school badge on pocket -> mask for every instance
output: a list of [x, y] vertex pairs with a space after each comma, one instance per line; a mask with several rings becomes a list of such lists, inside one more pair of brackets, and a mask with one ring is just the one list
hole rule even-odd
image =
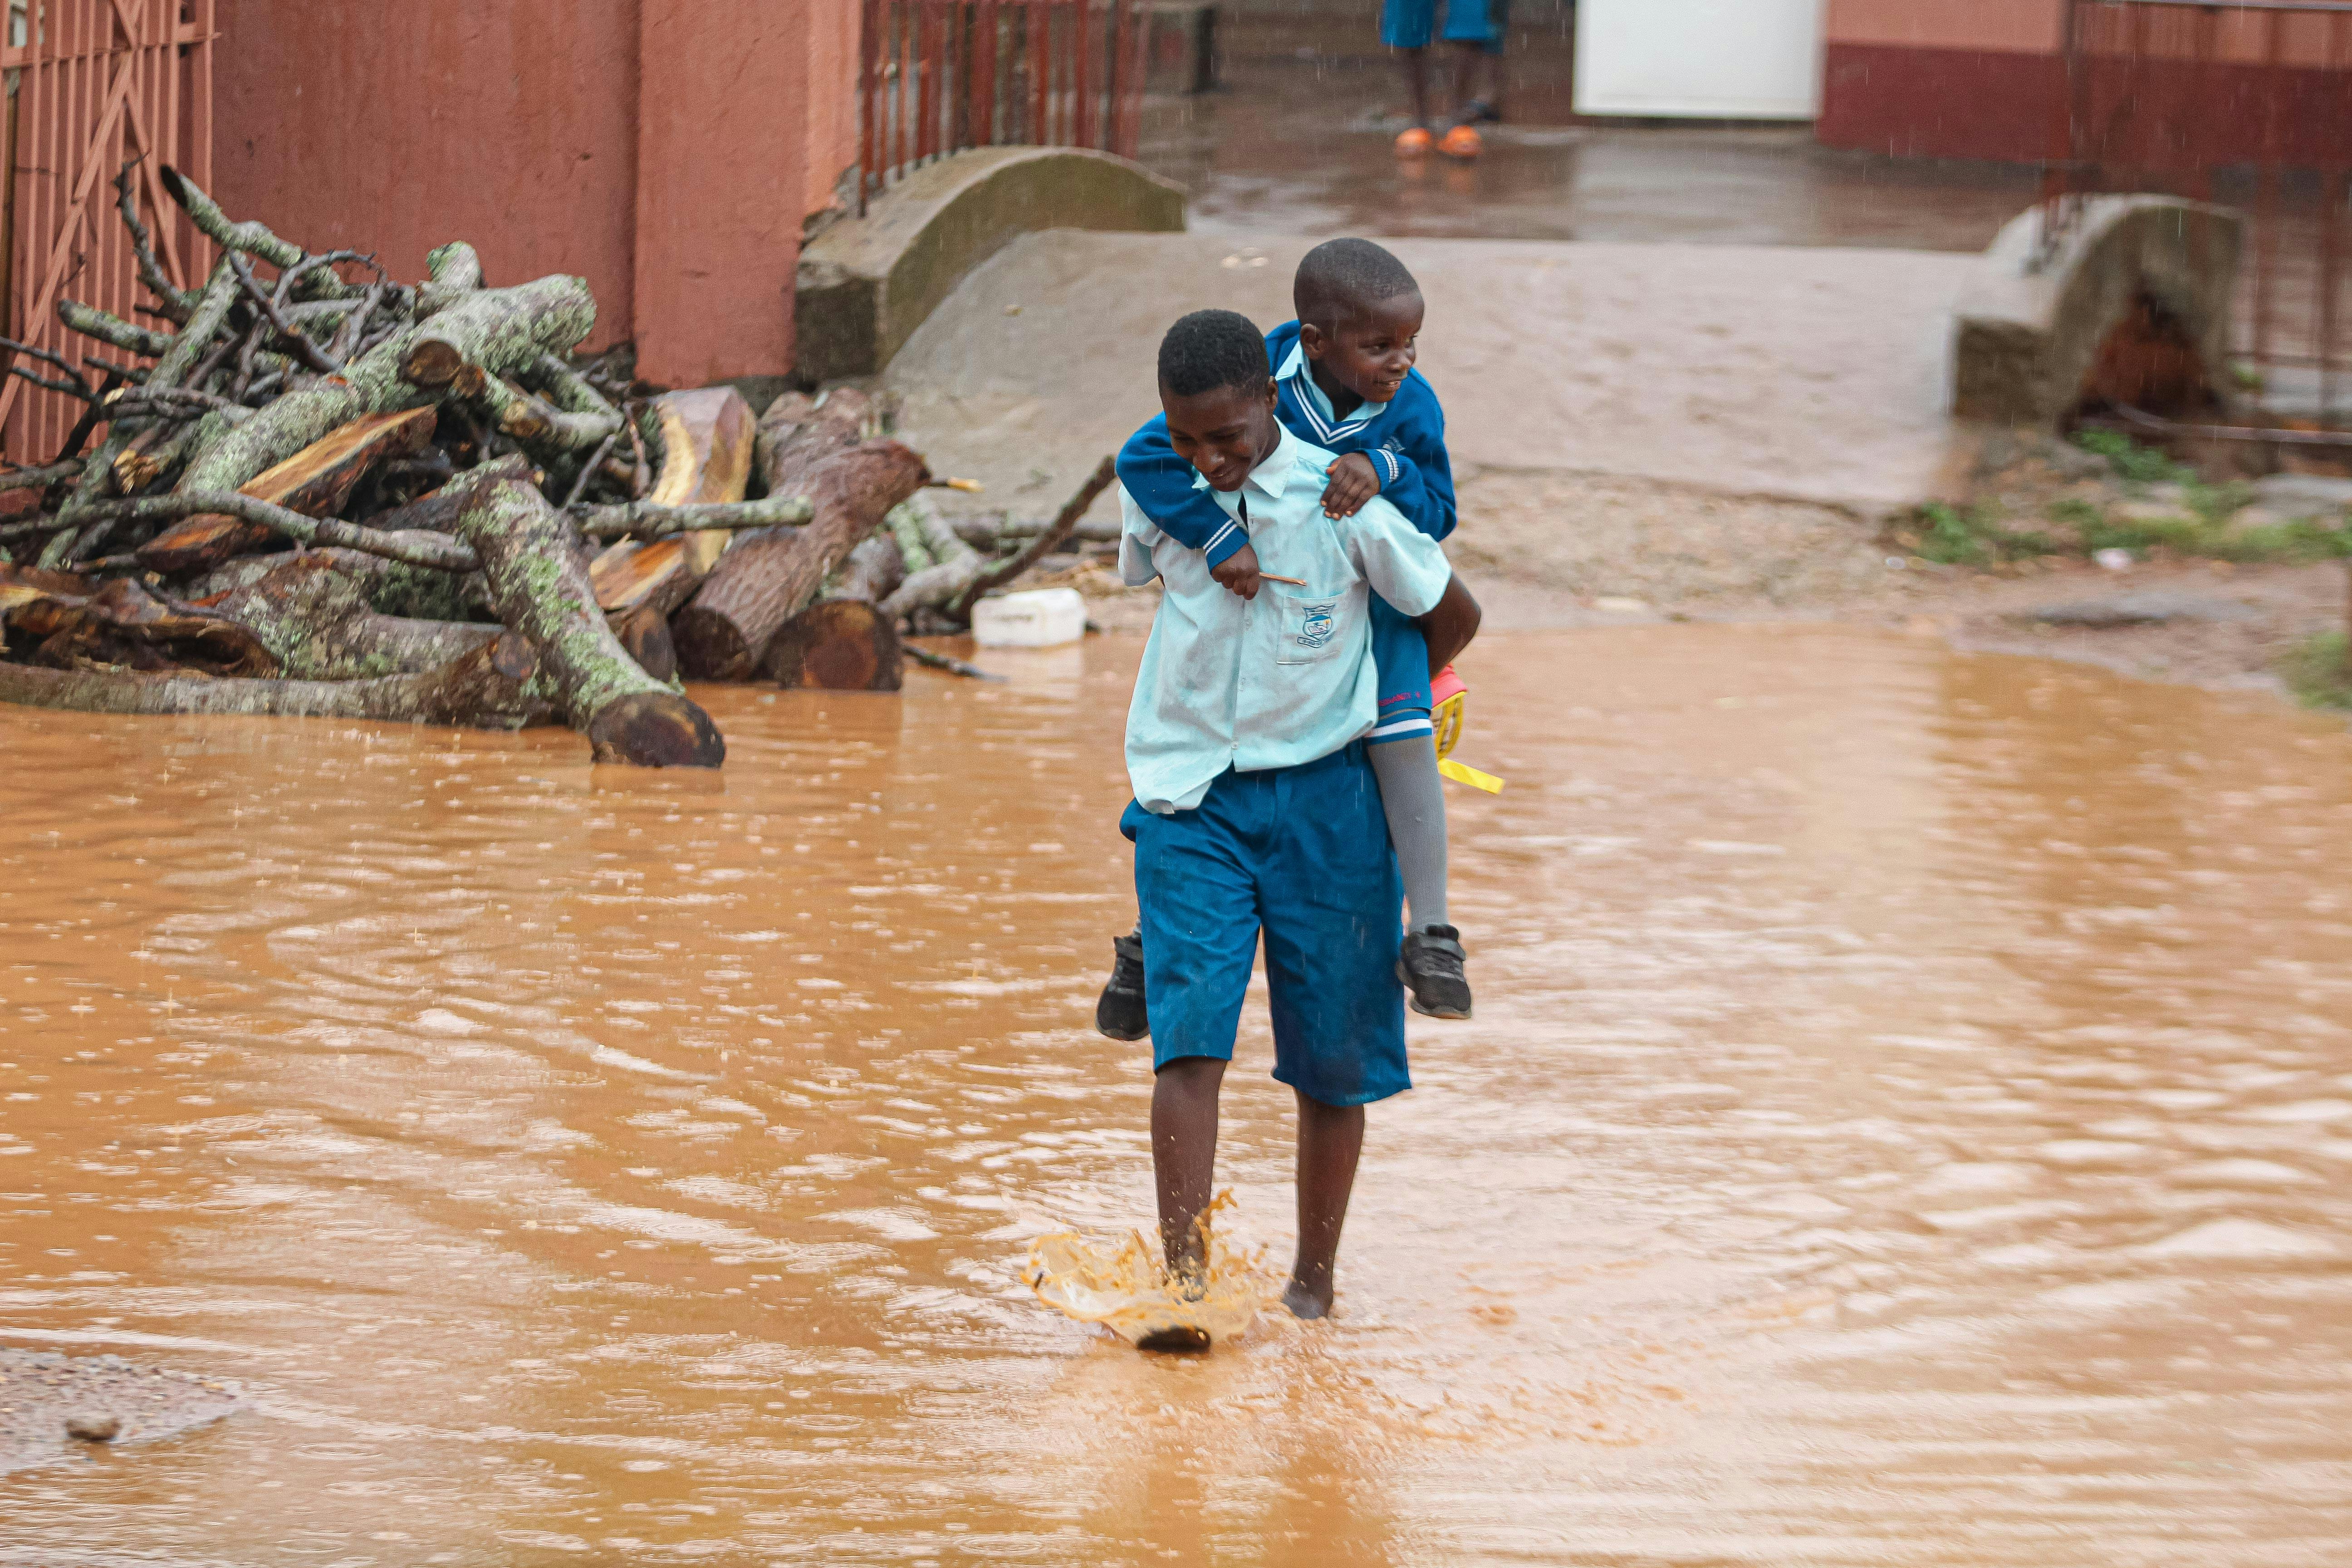
[[1303, 650], [1320, 650], [1328, 645], [1337, 629], [1336, 601], [1323, 601], [1298, 605], [1299, 620], [1295, 640]]

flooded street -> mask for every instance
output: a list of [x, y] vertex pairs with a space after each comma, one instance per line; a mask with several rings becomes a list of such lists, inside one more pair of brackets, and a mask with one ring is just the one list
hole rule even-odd
[[[1132, 919], [1118, 745], [1139, 638], [994, 660], [1016, 679], [994, 689], [914, 675], [905, 698], [698, 689], [730, 743], [723, 776], [591, 772], [578, 737], [0, 711], [0, 1344], [131, 1356], [233, 1382], [250, 1407], [194, 1434], [0, 1479], [0, 1564], [918, 1563], [2309, 1565], [2342, 1563], [2352, 1503], [2352, 736], [2268, 704], [1858, 630], [1697, 626], [1490, 637], [1462, 662], [1474, 691], [1465, 760], [1510, 781], [1499, 798], [1455, 792], [1454, 911], [1472, 947], [1476, 1022], [1412, 1025], [1416, 1091], [1374, 1110], [1329, 1324], [1272, 1323], [1197, 1362], [1149, 1357], [1039, 1307], [1018, 1279], [1030, 1237], [1149, 1216], [1148, 1053], [1090, 1028], [1111, 937]], [[1291, 1105], [1255, 1007], [1227, 1088], [1221, 1179], [1237, 1191], [1236, 1232], [1288, 1255]]]

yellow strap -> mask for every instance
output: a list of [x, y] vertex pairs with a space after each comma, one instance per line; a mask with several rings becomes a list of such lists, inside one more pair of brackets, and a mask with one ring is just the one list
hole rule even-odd
[[1491, 794], [1499, 794], [1504, 786], [1504, 780], [1442, 756], [1437, 764], [1442, 776]]
[[1450, 755], [1460, 739], [1464, 725], [1465, 704], [1463, 696], [1458, 694], [1437, 705], [1433, 715], [1436, 752], [1441, 761]]

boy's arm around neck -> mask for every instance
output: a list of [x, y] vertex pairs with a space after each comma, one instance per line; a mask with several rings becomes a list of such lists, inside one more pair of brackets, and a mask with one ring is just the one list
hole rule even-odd
[[1204, 552], [1213, 569], [1247, 542], [1247, 536], [1205, 489], [1195, 485], [1196, 469], [1173, 450], [1163, 415], [1156, 416], [1132, 435], [1120, 451], [1116, 464], [1119, 481], [1133, 503], [1167, 536], [1188, 548]]

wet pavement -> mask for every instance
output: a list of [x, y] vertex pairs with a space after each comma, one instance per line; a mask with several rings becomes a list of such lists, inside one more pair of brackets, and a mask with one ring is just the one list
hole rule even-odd
[[[1792, 497], [1874, 514], [1941, 493], [1966, 447], [1948, 415], [1951, 306], [1971, 276], [1972, 258], [1893, 249], [1415, 239], [1393, 242], [1428, 302], [1418, 365], [1444, 403], [1448, 450], [1463, 490], [1465, 532], [1499, 549], [1506, 535], [1544, 530], [1546, 518], [1517, 507], [1507, 520], [1470, 481], [1479, 473], [1620, 477], [1731, 495]], [[987, 489], [953, 505], [1045, 517], [1159, 407], [1152, 371], [1159, 341], [1178, 314], [1209, 306], [1240, 310], [1266, 328], [1291, 318], [1291, 279], [1313, 237], [1050, 233], [1025, 236], [979, 266], [909, 338], [884, 378], [903, 397], [901, 426], [940, 470], [983, 479]], [[1116, 497], [1105, 496], [1094, 515], [1116, 517]]]
[[[1109, 935], [1129, 919], [1118, 743], [1135, 640], [1008, 659], [1006, 689], [918, 678], [903, 699], [709, 691], [731, 753], [719, 779], [591, 771], [577, 737], [0, 712], [12, 764], [0, 784], [0, 1342], [158, 1363], [234, 1385], [249, 1408], [183, 1437], [0, 1479], [0, 1563], [1081, 1563], [2326, 1565], [2352, 1531], [2352, 736], [2263, 704], [1859, 631], [1752, 626], [1496, 636], [1473, 650], [1471, 762], [1511, 781], [1500, 798], [1456, 795], [1455, 910], [1473, 946], [1479, 1019], [1413, 1027], [1417, 1089], [1375, 1111], [1331, 1323], [1269, 1326], [1202, 1361], [1150, 1359], [1036, 1305], [1016, 1277], [1030, 1236], [1139, 1223], [1150, 1211], [1144, 1058], [1087, 1026]], [[1286, 1249], [1290, 1131], [1256, 1017], [1226, 1095], [1224, 1162], [1243, 1235]]]
[[1377, 49], [1370, 13], [1358, 18], [1248, 19], [1233, 31], [1221, 90], [1207, 95], [1155, 97], [1147, 104], [1139, 161], [1190, 189], [1189, 226], [1213, 235], [1284, 234], [1894, 247], [1980, 252], [2003, 224], [2036, 200], [2038, 173], [2025, 166], [1888, 158], [1822, 148], [1808, 128], [1577, 121], [1567, 107], [1569, 60], [1564, 47], [1539, 48], [1544, 35], [1521, 29], [1508, 123], [1487, 132], [1486, 153], [1473, 163], [1435, 157], [1400, 163], [1390, 150], [1409, 104], [1396, 67]]

